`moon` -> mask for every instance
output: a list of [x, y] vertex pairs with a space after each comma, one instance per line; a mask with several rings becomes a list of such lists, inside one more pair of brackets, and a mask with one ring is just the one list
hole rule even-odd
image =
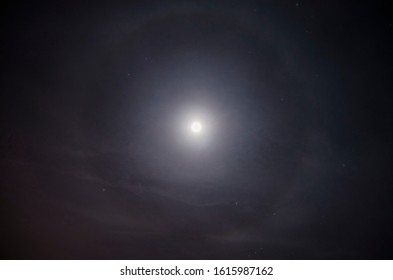
[[201, 132], [202, 128], [202, 126], [200, 122], [196, 121], [194, 121], [193, 123], [192, 121], [191, 127], [191, 131], [196, 134]]

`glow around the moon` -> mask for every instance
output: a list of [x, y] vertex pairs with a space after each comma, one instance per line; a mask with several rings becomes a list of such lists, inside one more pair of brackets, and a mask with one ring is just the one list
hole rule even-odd
[[196, 121], [194, 121], [193, 123], [192, 121], [191, 127], [191, 131], [194, 133], [200, 133], [202, 130], [202, 126], [200, 122]]

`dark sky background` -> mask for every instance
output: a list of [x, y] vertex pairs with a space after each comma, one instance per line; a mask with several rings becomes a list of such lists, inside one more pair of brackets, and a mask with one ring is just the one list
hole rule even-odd
[[[1, 136], [0, 149], [1, 225], [1, 258], [9, 259], [392, 259], [392, 172], [393, 14], [386, 4], [369, 1], [140, 1], [96, 3], [45, 2], [12, 4], [1, 9]], [[194, 116], [199, 116], [204, 127], [201, 135], [195, 136], [185, 127]]]

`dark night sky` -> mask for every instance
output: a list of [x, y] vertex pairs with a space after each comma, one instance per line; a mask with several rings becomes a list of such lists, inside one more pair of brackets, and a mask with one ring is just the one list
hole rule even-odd
[[[393, 13], [384, 3], [337, 1], [140, 1], [76, 4], [53, 1], [48, 4], [42, 3], [15, 3], [1, 10], [1, 121], [0, 163], [1, 257], [5, 259], [384, 259], [392, 259], [392, 167]], [[204, 130], [198, 135], [193, 135], [187, 127], [194, 116], [200, 117]]]

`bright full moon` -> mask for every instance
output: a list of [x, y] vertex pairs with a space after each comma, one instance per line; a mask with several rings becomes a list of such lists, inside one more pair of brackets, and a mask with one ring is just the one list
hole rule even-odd
[[194, 121], [191, 125], [191, 131], [195, 133], [197, 133], [201, 132], [202, 128], [202, 127], [201, 123], [200, 123], [196, 121], [195, 123]]

